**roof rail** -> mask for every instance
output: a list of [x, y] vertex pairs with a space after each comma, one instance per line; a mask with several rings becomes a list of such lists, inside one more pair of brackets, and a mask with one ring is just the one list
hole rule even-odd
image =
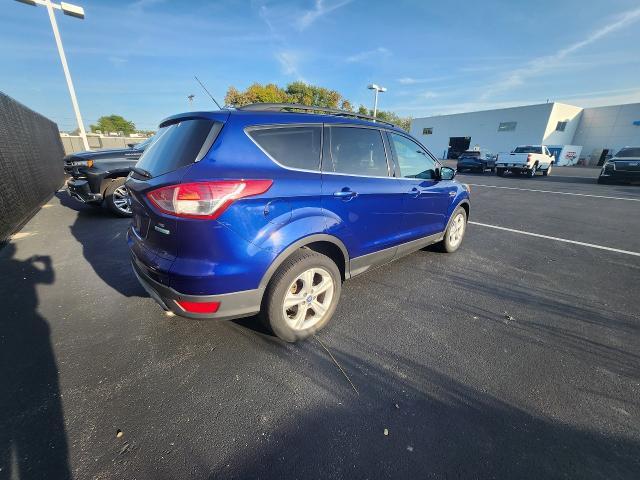
[[370, 116], [348, 111], [330, 108], [288, 103], [255, 103], [237, 107], [237, 110], [246, 111], [295, 111], [291, 113], [311, 113], [318, 112], [329, 115], [351, 117], [384, 124], [391, 126], [396, 127], [393, 123], [375, 118]]

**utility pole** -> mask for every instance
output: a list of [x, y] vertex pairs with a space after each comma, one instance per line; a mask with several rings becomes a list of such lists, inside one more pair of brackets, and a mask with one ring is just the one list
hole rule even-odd
[[66, 15], [72, 16], [80, 19], [84, 19], [84, 8], [71, 4], [62, 1], [60, 4], [54, 3], [50, 0], [16, 0], [32, 6], [45, 6], [47, 9], [57, 47], [65, 76], [80, 134], [85, 149], [90, 150], [76, 95], [74, 86], [71, 77], [57, 24], [54, 9], [60, 10]]
[[378, 95], [381, 92], [385, 92], [388, 90], [384, 87], [382, 87], [375, 84], [369, 84], [367, 88], [375, 91], [373, 115], [374, 119], [377, 115]]

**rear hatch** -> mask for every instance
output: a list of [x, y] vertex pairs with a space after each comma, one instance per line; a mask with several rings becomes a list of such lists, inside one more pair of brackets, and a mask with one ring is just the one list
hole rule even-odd
[[162, 123], [153, 143], [146, 149], [126, 183], [130, 193], [133, 216], [131, 230], [131, 247], [138, 260], [151, 269], [150, 273], [158, 282], [167, 283], [164, 273], [168, 272], [178, 252], [178, 222], [176, 218], [162, 213], [152, 206], [147, 194], [156, 189], [164, 186], [178, 184], [192, 165], [204, 157], [215, 140], [222, 127], [222, 122], [212, 118], [190, 117], [175, 117]]

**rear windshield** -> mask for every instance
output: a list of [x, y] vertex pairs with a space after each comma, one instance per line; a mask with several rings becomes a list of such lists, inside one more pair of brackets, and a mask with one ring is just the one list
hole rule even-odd
[[538, 146], [520, 146], [515, 149], [513, 153], [542, 153], [542, 147]]
[[[196, 159], [214, 125], [221, 126], [212, 120], [204, 119], [192, 119], [169, 125], [160, 129], [155, 136], [154, 142], [146, 148], [136, 167], [146, 171], [153, 177], [161, 175], [193, 163]], [[213, 142], [210, 136], [209, 145]]]
[[620, 158], [636, 158], [640, 157], [640, 147], [635, 147], [633, 148], [624, 148], [619, 151], [615, 156], [615, 157]]

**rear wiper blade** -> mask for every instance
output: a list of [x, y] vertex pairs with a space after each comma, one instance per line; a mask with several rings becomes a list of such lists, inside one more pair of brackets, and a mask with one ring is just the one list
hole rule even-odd
[[152, 178], [152, 177], [151, 173], [146, 170], [143, 169], [138, 167], [134, 167], [133, 166], [132, 171], [141, 176], [147, 178]]

